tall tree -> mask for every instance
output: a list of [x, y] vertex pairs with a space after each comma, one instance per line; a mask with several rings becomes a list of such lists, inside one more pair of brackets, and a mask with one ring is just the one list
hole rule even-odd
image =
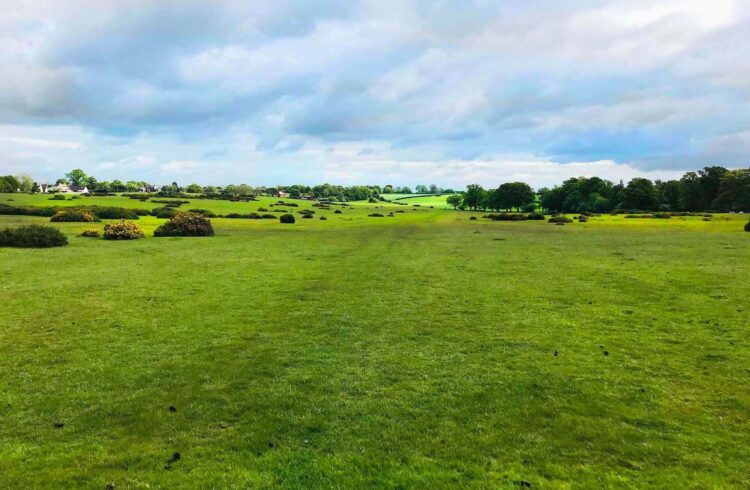
[[69, 172], [65, 174], [67, 181], [72, 185], [82, 187], [87, 184], [87, 177], [88, 177], [84, 171], [80, 169], [74, 169]]
[[655, 210], [657, 200], [653, 182], [648, 179], [642, 178], [633, 178], [628, 184], [623, 193], [622, 207], [626, 209], [649, 210]]
[[463, 196], [463, 204], [470, 209], [475, 210], [479, 208], [482, 204], [485, 198], [485, 191], [480, 185], [476, 184], [467, 185], [467, 189]]

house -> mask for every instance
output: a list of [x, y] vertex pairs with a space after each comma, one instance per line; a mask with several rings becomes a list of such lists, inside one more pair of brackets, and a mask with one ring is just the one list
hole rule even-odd
[[280, 198], [285, 198], [289, 195], [285, 192], [280, 190], [276, 192], [276, 197], [282, 199]]
[[302, 194], [301, 196], [300, 194], [300, 199], [305, 200], [312, 201], [316, 201], [316, 199], [314, 195], [312, 194], [308, 195], [306, 194]]
[[69, 187], [72, 192], [74, 192], [83, 194], [87, 194], [90, 192], [89, 191], [86, 185], [82, 187], [73, 185]]
[[45, 193], [52, 193], [57, 192], [66, 193], [71, 192], [71, 190], [66, 183], [61, 183], [59, 184], [39, 184], [40, 192]]

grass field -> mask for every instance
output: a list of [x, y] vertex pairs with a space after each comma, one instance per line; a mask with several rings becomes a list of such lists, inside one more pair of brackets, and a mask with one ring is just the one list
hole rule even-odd
[[449, 209], [453, 209], [453, 207], [448, 205], [446, 201], [447, 197], [451, 194], [444, 194], [440, 196], [422, 196], [418, 194], [383, 194], [382, 197], [386, 199], [411, 205], [416, 204], [423, 206], [434, 206], [434, 208]]
[[[748, 216], [719, 214], [709, 223], [700, 218], [636, 219], [606, 216], [564, 226], [538, 222], [469, 221], [473, 213], [382, 204], [385, 211], [404, 209], [392, 218], [367, 218], [379, 205], [358, 204], [340, 214], [284, 225], [274, 221], [215, 219], [215, 238], [151, 238], [151, 232], [162, 221], [147, 216], [138, 221], [150, 237], [129, 243], [75, 237], [84, 224], [57, 224], [71, 239], [65, 249], [0, 249], [0, 488], [160, 488], [524, 488], [746, 488], [750, 486], [750, 234], [741, 230]], [[276, 200], [257, 202], [198, 201], [182, 207], [249, 213]], [[0, 195], [0, 204], [58, 204], [41, 196]], [[120, 198], [89, 198], [82, 203], [134, 207], [156, 205]], [[43, 218], [0, 216], [0, 227], [49, 222]]]

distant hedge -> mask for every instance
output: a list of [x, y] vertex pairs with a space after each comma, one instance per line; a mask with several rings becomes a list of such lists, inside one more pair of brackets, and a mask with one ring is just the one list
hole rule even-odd
[[548, 222], [551, 223], [560, 223], [564, 224], [567, 223], [571, 223], [574, 221], [562, 215], [557, 215], [559, 216], [554, 216], [549, 219]]
[[68, 238], [58, 229], [53, 227], [38, 225], [28, 225], [15, 228], [7, 228], [0, 231], [0, 246], [28, 248], [41, 248], [60, 247], [68, 244]]
[[176, 209], [168, 207], [163, 207], [159, 208], [156, 208], [151, 211], [151, 215], [158, 218], [167, 219], [173, 218], [177, 213]]
[[99, 221], [99, 218], [93, 214], [89, 209], [83, 209], [72, 208], [70, 209], [62, 210], [58, 211], [55, 215], [50, 218], [50, 222], [92, 222]]

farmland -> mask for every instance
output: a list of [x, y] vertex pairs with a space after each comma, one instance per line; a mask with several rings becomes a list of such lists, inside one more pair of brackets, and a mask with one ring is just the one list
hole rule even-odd
[[[0, 216], [0, 228], [38, 222], [61, 228], [71, 240], [67, 247], [41, 250], [0, 249], [0, 483], [9, 488], [100, 488], [333, 487], [578, 488], [740, 488], [749, 486], [750, 346], [748, 332], [750, 285], [750, 234], [742, 231], [747, 215], [651, 219], [604, 215], [559, 227], [543, 221], [491, 222], [477, 213], [415, 207], [359, 203], [323, 211], [302, 200], [289, 211], [316, 210], [315, 217], [284, 226], [276, 220], [212, 219], [217, 235], [209, 238], [152, 238], [154, 228], [166, 221], [145, 215], [137, 221], [148, 237], [131, 243], [78, 238], [83, 223], [51, 223], [42, 217]], [[0, 195], [0, 203], [16, 205], [94, 205], [152, 209], [161, 205], [116, 196], [52, 202], [43, 195]], [[202, 208], [222, 215], [277, 208], [277, 199], [266, 197], [250, 203], [192, 199], [180, 209]]]

